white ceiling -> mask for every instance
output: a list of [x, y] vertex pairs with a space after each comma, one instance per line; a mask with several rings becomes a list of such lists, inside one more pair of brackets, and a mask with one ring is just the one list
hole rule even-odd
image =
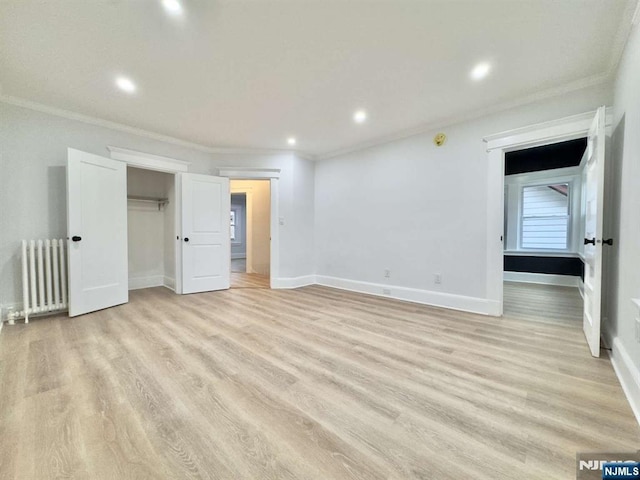
[[[630, 25], [635, 0], [428, 0], [414, 1], [304, 0], [206, 1], [182, 0], [184, 15], [180, 18], [168, 16], [158, 0], [96, 0], [58, 1], [4, 0], [0, 2], [0, 82], [2, 94], [125, 124], [208, 146], [287, 149], [286, 137], [297, 136], [297, 149], [313, 155], [322, 155], [434, 122], [443, 121], [567, 85], [579, 85], [601, 81], [616, 64]], [[468, 73], [478, 61], [490, 61], [494, 68], [484, 81], [472, 82]], [[113, 86], [116, 75], [127, 75], [139, 86], [135, 95], [127, 95]], [[366, 108], [370, 118], [362, 125], [353, 124], [352, 115], [357, 108]]]

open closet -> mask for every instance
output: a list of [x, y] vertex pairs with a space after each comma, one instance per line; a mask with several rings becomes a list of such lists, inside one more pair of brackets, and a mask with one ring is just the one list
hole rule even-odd
[[[161, 286], [169, 288], [180, 294], [187, 294], [230, 289], [230, 175], [215, 176], [188, 172], [184, 162], [110, 146], [111, 158], [69, 148], [67, 166], [67, 225], [70, 242], [68, 252], [69, 316], [75, 316], [128, 302], [129, 290]], [[269, 216], [270, 222], [279, 218], [272, 199], [277, 197], [277, 182], [272, 178], [269, 203], [275, 214]], [[278, 251], [277, 229], [271, 229], [271, 242], [267, 243], [273, 253]]]
[[175, 250], [176, 246], [175, 195], [175, 175], [151, 170], [127, 167], [127, 213], [128, 239], [128, 272], [129, 290], [161, 286], [175, 290]]

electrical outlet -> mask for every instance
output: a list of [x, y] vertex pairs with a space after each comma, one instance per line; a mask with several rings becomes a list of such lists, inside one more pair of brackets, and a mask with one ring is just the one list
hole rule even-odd
[[389, 269], [385, 269], [384, 272], [384, 277], [386, 278], [390, 278], [391, 273]]
[[383, 289], [382, 293], [385, 295], [391, 295], [391, 290], [389, 289]]
[[434, 273], [434, 283], [437, 284], [441, 284], [442, 282], [442, 278], [440, 273], [436, 273], [435, 275]]

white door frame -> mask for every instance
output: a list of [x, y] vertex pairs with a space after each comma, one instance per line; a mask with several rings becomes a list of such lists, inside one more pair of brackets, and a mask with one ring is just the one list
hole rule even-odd
[[[505, 154], [512, 151], [541, 146], [586, 137], [596, 112], [595, 110], [589, 112], [495, 134], [482, 139], [486, 143], [488, 176], [487, 189], [487, 240], [486, 297], [489, 303], [488, 314], [495, 316], [503, 316], [503, 266], [504, 249], [503, 245], [504, 225], [504, 166]], [[610, 115], [607, 115], [607, 126], [611, 123]]]
[[231, 180], [270, 180], [270, 233], [271, 237], [270, 254], [270, 287], [274, 289], [274, 280], [279, 279], [279, 268], [280, 264], [279, 251], [279, 181], [281, 170], [277, 169], [245, 168], [241, 167], [228, 167], [219, 169], [218, 176], [227, 177]]
[[[226, 177], [239, 180], [270, 180], [270, 204], [271, 208], [270, 229], [271, 238], [270, 259], [270, 284], [273, 289], [274, 280], [279, 279], [279, 268], [280, 264], [279, 253], [279, 182], [281, 169], [234, 167], [219, 167], [218, 176]], [[187, 172], [191, 163], [167, 157], [160, 156], [114, 146], [108, 146], [111, 158], [122, 161], [133, 167], [174, 174], [176, 202], [175, 207], [176, 214], [175, 231], [179, 232], [181, 206], [180, 201], [181, 193], [176, 173]], [[175, 293], [182, 293], [182, 270], [180, 248], [176, 248]]]
[[[181, 193], [178, 180], [178, 173], [184, 173], [188, 172], [188, 168], [191, 163], [167, 157], [155, 155], [119, 147], [111, 146], [107, 146], [111, 158], [122, 161], [129, 166], [141, 169], [173, 174], [174, 178], [175, 209], [174, 224], [174, 232], [177, 236], [180, 230], [181, 220], [181, 202], [180, 198]], [[180, 295], [182, 292], [182, 264], [180, 242], [175, 247], [175, 268], [174, 291]]]

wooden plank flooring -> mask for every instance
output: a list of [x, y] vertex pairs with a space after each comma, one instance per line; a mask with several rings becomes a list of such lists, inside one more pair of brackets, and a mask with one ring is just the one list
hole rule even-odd
[[514, 318], [536, 322], [552, 323], [557, 325], [576, 326], [581, 328], [583, 319], [583, 301], [578, 288], [513, 282], [504, 282], [504, 314], [510, 318]]
[[236, 272], [231, 272], [231, 288], [270, 288], [270, 278], [267, 276], [257, 274], [253, 274]]
[[[591, 358], [578, 322], [565, 313], [558, 323], [544, 309], [536, 318], [524, 309], [499, 319], [422, 306], [313, 286], [290, 291], [247, 288], [178, 297], [164, 288], [133, 291], [129, 304], [73, 319], [57, 316], [3, 329], [0, 339], [0, 478], [5, 479], [424, 479], [573, 479], [576, 451], [639, 449], [640, 432], [608, 360]], [[535, 306], [535, 297], [549, 305], [549, 298], [538, 288], [523, 302]], [[508, 289], [508, 295], [527, 296], [527, 290]]]

